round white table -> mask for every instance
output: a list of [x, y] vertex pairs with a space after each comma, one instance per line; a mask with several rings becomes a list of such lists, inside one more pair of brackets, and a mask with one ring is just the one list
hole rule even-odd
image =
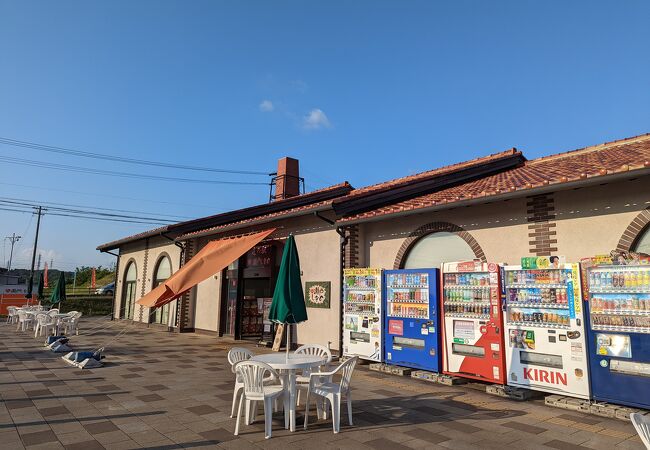
[[[320, 366], [325, 364], [326, 360], [318, 356], [289, 354], [288, 360], [286, 353], [274, 353], [272, 354], [265, 354], [257, 355], [251, 358], [252, 361], [264, 362], [280, 372], [283, 385], [289, 391], [289, 425], [291, 433], [295, 431], [296, 407], [296, 371]], [[287, 412], [285, 407], [285, 416]]]

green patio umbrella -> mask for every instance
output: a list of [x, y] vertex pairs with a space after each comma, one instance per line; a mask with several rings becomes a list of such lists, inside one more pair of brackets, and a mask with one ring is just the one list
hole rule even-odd
[[269, 320], [278, 323], [287, 324], [287, 341], [286, 350], [288, 359], [290, 343], [290, 330], [291, 324], [295, 324], [308, 320], [300, 272], [300, 266], [298, 253], [293, 235], [290, 235], [285, 244], [281, 263], [276, 284], [272, 302], [269, 313]]
[[39, 276], [38, 286], [37, 291], [37, 299], [41, 302], [44, 298], [44, 275], [42, 271]]
[[63, 271], [61, 271], [59, 279], [58, 279], [54, 289], [51, 294], [50, 301], [52, 304], [59, 303], [66, 299], [65, 277]]

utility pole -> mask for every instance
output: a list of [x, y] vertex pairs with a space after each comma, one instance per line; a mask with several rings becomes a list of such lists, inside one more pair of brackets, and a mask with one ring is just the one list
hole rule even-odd
[[12, 236], [9, 236], [4, 239], [8, 239], [11, 243], [11, 247], [10, 256], [7, 269], [8, 271], [12, 269], [11, 268], [13, 253], [15, 243], [19, 241], [21, 238], [21, 236], [18, 236], [14, 233], [12, 233]]
[[40, 221], [42, 214], [42, 207], [38, 205], [37, 209], [36, 207], [38, 216], [33, 250], [30, 273], [28, 288], [28, 292], [26, 297], [31, 299], [33, 291], [34, 271], [38, 241], [40, 225]]

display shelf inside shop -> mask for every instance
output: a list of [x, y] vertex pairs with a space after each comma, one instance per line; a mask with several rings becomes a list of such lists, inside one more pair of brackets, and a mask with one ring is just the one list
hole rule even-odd
[[450, 317], [463, 318], [482, 319], [487, 320], [490, 318], [490, 314], [485, 314], [465, 313], [445, 312], [445, 316]]
[[538, 309], [564, 309], [568, 310], [570, 307], [566, 304], [560, 304], [546, 303], [538, 302], [540, 303], [532, 302], [508, 302], [507, 305], [509, 307], [518, 307]]
[[555, 284], [538, 283], [536, 284], [507, 284], [505, 288], [514, 289], [534, 289], [555, 288], [562, 288], [567, 289], [567, 283]]
[[571, 327], [568, 325], [553, 323], [544, 323], [529, 321], [531, 322], [519, 322], [507, 321], [507, 324], [513, 326], [529, 327], [548, 328], [555, 328], [568, 329]]

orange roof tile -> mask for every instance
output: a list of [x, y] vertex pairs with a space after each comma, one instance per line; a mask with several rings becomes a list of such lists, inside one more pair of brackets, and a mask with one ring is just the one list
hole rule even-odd
[[507, 192], [519, 191], [547, 185], [583, 180], [589, 178], [620, 172], [650, 168], [650, 133], [634, 137], [539, 158], [527, 161], [521, 166], [463, 184], [388, 205], [342, 218], [340, 222], [362, 220], [407, 211], [414, 211], [442, 204], [447, 205], [477, 197], [489, 197]]

